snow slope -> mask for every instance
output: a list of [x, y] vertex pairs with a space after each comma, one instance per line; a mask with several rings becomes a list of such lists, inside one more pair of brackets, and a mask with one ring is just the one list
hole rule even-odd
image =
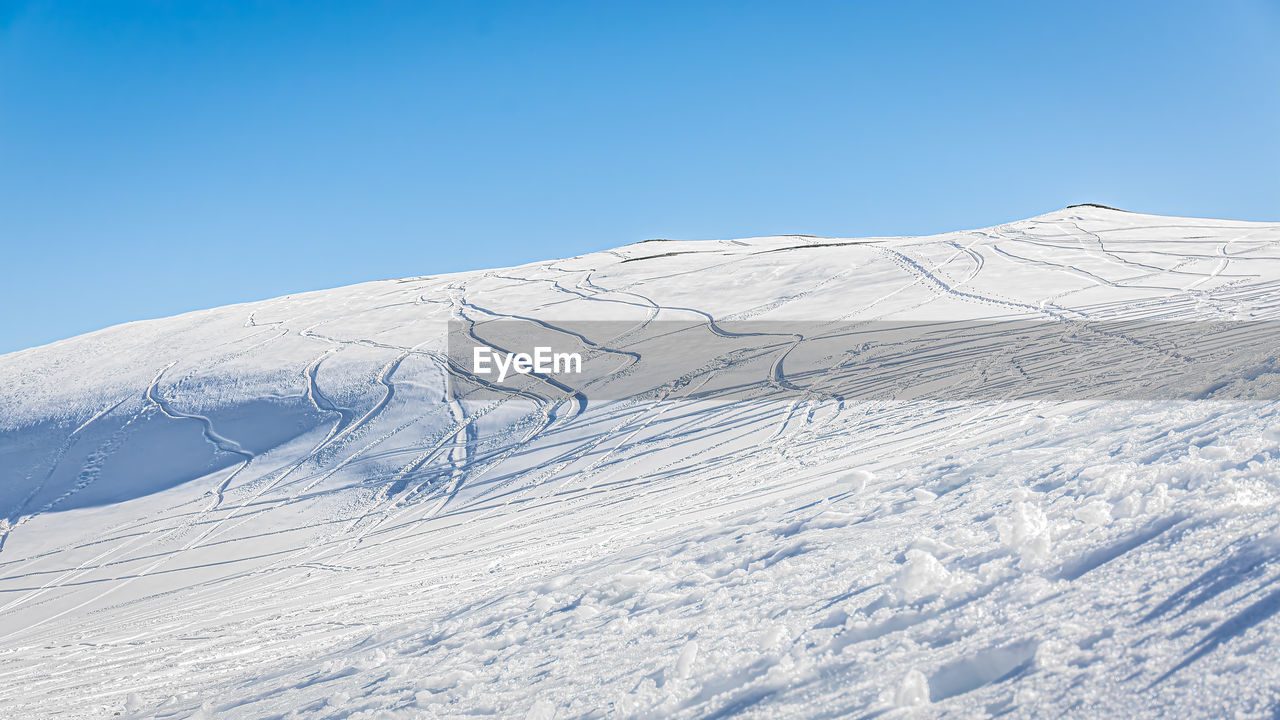
[[[1280, 415], [1280, 349], [1184, 398], [1154, 392], [1121, 400], [955, 396], [909, 402], [784, 391], [794, 364], [762, 363], [754, 402], [697, 394], [722, 367], [646, 395], [577, 401], [567, 392], [480, 403], [449, 394], [448, 323], [476, 330], [511, 317], [635, 324], [795, 323], [1012, 319], [1175, 322], [1184, 328], [1280, 319], [1280, 224], [1160, 217], [1083, 205], [988, 229], [927, 237], [839, 240], [792, 236], [713, 242], [647, 242], [583, 256], [498, 270], [378, 282], [118, 326], [0, 359], [0, 716], [167, 718], [663, 717], [1086, 716], [1274, 716], [1280, 708]], [[856, 347], [809, 355], [805, 363], [839, 366]]]

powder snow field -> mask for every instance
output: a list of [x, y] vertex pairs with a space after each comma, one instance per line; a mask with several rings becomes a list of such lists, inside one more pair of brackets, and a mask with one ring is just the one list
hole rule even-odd
[[1269, 357], [1235, 382], [1258, 398], [1221, 400], [1209, 390], [1192, 399], [858, 402], [780, 393], [775, 402], [716, 403], [675, 384], [654, 396], [576, 404], [566, 397], [480, 404], [457, 401], [446, 394], [445, 328], [450, 319], [476, 326], [510, 316], [623, 321], [1046, 319], [1280, 320], [1280, 224], [1162, 217], [1083, 206], [982, 230], [923, 237], [847, 241], [791, 236], [715, 242], [648, 242], [583, 256], [498, 270], [377, 282], [114, 327], [0, 359], [0, 717], [244, 718], [593, 717], [681, 718], [1162, 716], [1273, 717], [1280, 707], [1280, 367]]

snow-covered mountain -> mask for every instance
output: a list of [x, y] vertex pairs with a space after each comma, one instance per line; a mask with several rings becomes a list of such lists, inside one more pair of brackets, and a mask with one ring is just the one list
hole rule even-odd
[[[714, 242], [650, 241], [583, 256], [498, 270], [377, 282], [128, 324], [0, 358], [0, 717], [416, 718], [421, 717], [870, 717], [883, 714], [1272, 717], [1280, 708], [1280, 347], [1255, 340], [1280, 318], [1280, 224], [1162, 217], [1081, 205], [1012, 224], [935, 236], [846, 240], [790, 236]], [[851, 371], [870, 346], [846, 334], [809, 330], [936, 322], [1110, 323], [1106, 336], [1140, 352], [1012, 366], [1023, 375], [1045, 367], [1077, 396], [991, 394], [990, 356], [951, 355], [925, 398], [898, 394], [920, 373], [920, 351], [878, 357], [874, 372]], [[565, 338], [604, 371], [581, 388], [523, 375], [524, 391], [458, 391], [469, 378], [450, 343], [516, 321]], [[1203, 380], [1169, 379], [1139, 357], [1188, 358], [1186, 343], [1247, 327], [1257, 332], [1239, 366], [1197, 366]], [[693, 334], [719, 342], [754, 342], [694, 364]], [[876, 396], [846, 394], [889, 377], [904, 381]], [[1096, 392], [1099, 368], [1128, 394]], [[610, 332], [593, 337], [564, 323], [597, 323]], [[731, 376], [733, 394], [707, 391]], [[735, 322], [775, 329], [752, 335]]]

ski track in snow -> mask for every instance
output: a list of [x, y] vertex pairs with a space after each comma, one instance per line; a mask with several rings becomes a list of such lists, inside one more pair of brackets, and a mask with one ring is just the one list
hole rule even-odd
[[[515, 268], [372, 283], [139, 323], [1, 357], [0, 452], [7, 489], [0, 508], [0, 717], [157, 718], [677, 717], [1274, 716], [1280, 708], [1280, 417], [1267, 393], [1280, 382], [1280, 361], [1269, 355], [1237, 382], [1259, 389], [1255, 401], [1218, 401], [1209, 378], [1199, 400], [1025, 400], [1012, 395], [901, 402], [889, 390], [928, 366], [929, 357], [888, 357], [866, 383], [885, 392], [851, 399], [841, 384], [861, 351], [852, 341], [817, 365], [801, 350], [829, 340], [822, 331], [900, 320], [1280, 320], [1280, 225], [1151, 216], [1083, 206], [991, 228], [926, 237], [846, 240], [785, 236], [716, 242], [663, 241]], [[451, 321], [482, 343], [497, 322], [529, 322], [618, 365], [605, 384], [646, 372], [645, 339], [664, 321], [678, 321], [716, 338], [760, 342], [752, 401], [726, 402], [710, 391], [729, 368], [712, 364], [687, 377], [659, 379], [646, 395], [602, 400], [545, 377], [508, 396], [446, 392], [446, 380], [485, 385], [446, 353], [445, 326]], [[1152, 357], [1181, 359], [1180, 351], [1122, 326], [1105, 334]], [[597, 318], [620, 323], [613, 337], [589, 337], [576, 322]], [[959, 388], [984, 377], [981, 364], [956, 367], [947, 379]], [[777, 321], [777, 332], [740, 332], [731, 322]], [[1035, 358], [1073, 380], [1069, 359]]]

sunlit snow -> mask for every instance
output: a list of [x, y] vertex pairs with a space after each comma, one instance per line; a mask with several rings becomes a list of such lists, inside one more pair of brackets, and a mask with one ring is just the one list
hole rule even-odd
[[[830, 394], [784, 392], [747, 402], [696, 395], [698, 382], [664, 384], [662, 394], [577, 401], [551, 393], [482, 404], [449, 396], [448, 323], [478, 327], [513, 316], [561, 320], [807, 323], [1000, 319], [1213, 322], [1280, 320], [1280, 224], [1151, 216], [1084, 205], [1001, 226], [927, 237], [844, 240], [791, 236], [712, 242], [657, 241], [513, 268], [378, 282], [124, 325], [0, 358], [0, 717], [244, 718], [599, 717], [1188, 716], [1272, 717], [1280, 706], [1280, 403], [1280, 347], [1250, 371], [1186, 397], [1004, 399], [969, 396], [913, 402], [842, 400]], [[774, 362], [760, 386], [782, 388], [792, 366]]]

